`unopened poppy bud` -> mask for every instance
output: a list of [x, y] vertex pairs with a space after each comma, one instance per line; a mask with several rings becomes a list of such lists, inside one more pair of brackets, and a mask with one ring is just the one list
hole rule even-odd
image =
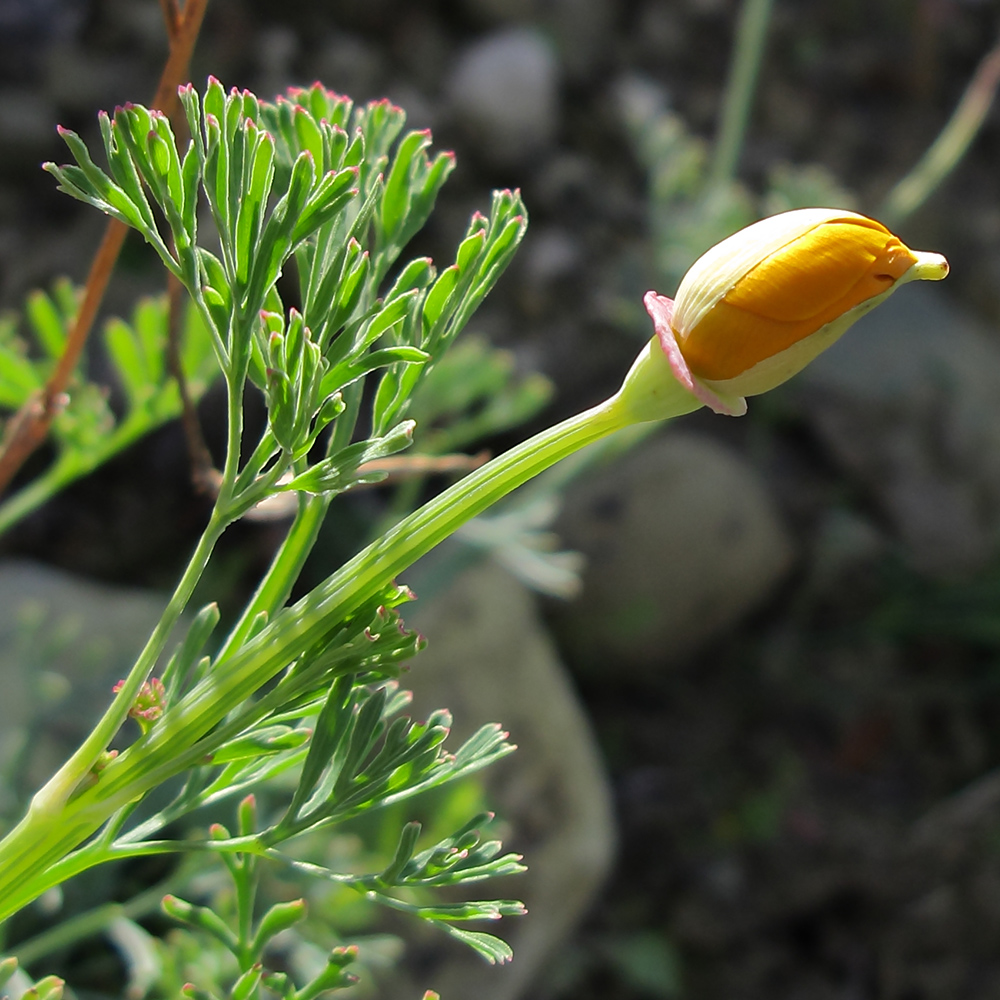
[[673, 300], [650, 291], [643, 300], [653, 321], [658, 343], [677, 381], [700, 402], [720, 412], [738, 415], [746, 411], [745, 396], [760, 394], [784, 382], [838, 339], [855, 320], [885, 299], [900, 285], [914, 279], [938, 280], [948, 275], [948, 263], [942, 255], [911, 250], [880, 223], [856, 213], [834, 209], [800, 209], [773, 216], [743, 229], [706, 252], [686, 273]]

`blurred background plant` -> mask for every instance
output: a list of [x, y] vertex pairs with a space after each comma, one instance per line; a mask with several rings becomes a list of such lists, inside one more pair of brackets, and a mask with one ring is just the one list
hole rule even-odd
[[[213, 72], [265, 95], [316, 77], [361, 99], [389, 94], [459, 154], [460, 167], [417, 251], [444, 259], [485, 185], [521, 185], [535, 222], [512, 276], [477, 316], [475, 331], [502, 349], [495, 370], [551, 376], [557, 416], [606, 394], [648, 330], [638, 299], [648, 286], [667, 293], [698, 252], [749, 219], [801, 203], [847, 204], [897, 224], [909, 244], [943, 250], [955, 265], [948, 292], [857, 329], [827, 370], [757, 404], [743, 423], [696, 416], [583, 491], [566, 472], [473, 541], [528, 571], [557, 496], [566, 496], [560, 543], [590, 555], [579, 604], [545, 609], [590, 713], [611, 778], [623, 851], [616, 872], [588, 921], [539, 971], [558, 996], [822, 995], [947, 996], [994, 981], [998, 907], [994, 890], [997, 721], [994, 587], [998, 504], [996, 431], [997, 216], [994, 10], [989, 4], [925, 1], [903, 6], [715, 2], [468, 0], [455, 4], [332, 4], [330, 9], [220, 0], [209, 11], [192, 78]], [[58, 119], [88, 135], [93, 109], [149, 93], [164, 43], [156, 4], [11, 3], [0, 117], [9, 136], [1, 201], [4, 304], [66, 272], [77, 281], [98, 237], [92, 220], [53, 199], [36, 163], [56, 155], [50, 124]], [[183, 435], [166, 427], [23, 521], [4, 549], [121, 584], [165, 585], [206, 508], [191, 485]], [[396, 494], [358, 493], [319, 540], [307, 583], [422, 488], [404, 482]], [[275, 544], [275, 522], [239, 525], [216, 570], [235, 608]], [[136, 290], [156, 294], [157, 280], [143, 247], [127, 243], [107, 309], [131, 317]], [[115, 991], [123, 976], [114, 944], [101, 951], [62, 950], [60, 969], [88, 965], [95, 990]], [[575, 641], [597, 609], [612, 612], [607, 592], [625, 594], [636, 613], [614, 633]], [[164, 874], [132, 868], [99, 889], [121, 900]], [[218, 398], [209, 392], [200, 405], [209, 449], [217, 453]], [[115, 357], [97, 348], [88, 362], [95, 386], [110, 384]], [[577, 565], [556, 560], [542, 576], [571, 591]], [[110, 400], [119, 427], [136, 406], [125, 393]], [[636, 609], [635, 590], [658, 595], [647, 615]], [[640, 576], [638, 559], [666, 567], [654, 578]], [[461, 445], [503, 447], [511, 437], [501, 435]], [[507, 412], [521, 411], [527, 388], [513, 390]], [[633, 503], [640, 490], [650, 491], [649, 511]], [[39, 684], [39, 703], [59, 692]]]

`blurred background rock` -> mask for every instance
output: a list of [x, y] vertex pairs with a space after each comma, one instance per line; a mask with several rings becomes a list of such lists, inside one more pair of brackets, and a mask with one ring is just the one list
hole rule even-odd
[[[557, 646], [546, 637], [531, 599], [508, 597], [523, 622], [499, 630], [536, 636], [571, 719], [579, 697], [591, 723], [580, 730], [595, 784], [587, 815], [601, 817], [613, 797], [618, 862], [586, 916], [582, 890], [546, 952], [517, 983], [526, 996], [629, 998], [950, 998], [1000, 996], [1000, 815], [994, 770], [1000, 765], [1000, 373], [1000, 113], [994, 108], [974, 146], [945, 185], [900, 228], [907, 244], [946, 253], [954, 269], [944, 288], [904, 289], [785, 390], [755, 401], [743, 421], [698, 412], [569, 486], [559, 531], [589, 558], [577, 603], [543, 602]], [[389, 95], [459, 160], [417, 249], [443, 260], [492, 186], [520, 186], [533, 218], [522, 252], [471, 326], [513, 353], [521, 370], [542, 370], [558, 387], [546, 424], [610, 394], [650, 330], [637, 302], [656, 274], [649, 169], [625, 120], [623, 94], [677, 114], [695, 141], [715, 136], [739, 5], [733, 0], [283, 0], [212, 0], [193, 66], [196, 85], [209, 73], [264, 96], [317, 79], [360, 100]], [[933, 140], [1000, 28], [1000, 10], [987, 0], [776, 1], [739, 175], [753, 197], [768, 191], [776, 171], [808, 166], [871, 213]], [[53, 128], [58, 121], [95, 139], [97, 109], [151, 96], [167, 49], [157, 0], [0, 0], [0, 304], [18, 308], [25, 292], [63, 273], [82, 282], [104, 220], [56, 191], [38, 163], [66, 157]], [[190, 486], [182, 435], [168, 427], [58, 498], [0, 541], [0, 551], [121, 587], [161, 589], [173, 580], [207, 512]], [[235, 607], [265, 564], [280, 525], [238, 525], [225, 540], [205, 591]], [[381, 510], [377, 492], [344, 499], [306, 574], [318, 578], [355, 546]], [[129, 240], [105, 308], [116, 313], [163, 280], [145, 247]], [[505, 766], [546, 774], [545, 742], [513, 733], [525, 749]], [[563, 857], [610, 863], [611, 829]], [[549, 878], [560, 851], [512, 841]], [[201, 407], [209, 442], [218, 423], [211, 394]], [[498, 702], [497, 719], [515, 727], [519, 712]], [[495, 621], [488, 592], [473, 620]], [[584, 814], [553, 810], [551, 830]], [[498, 451], [531, 429], [486, 444]]]

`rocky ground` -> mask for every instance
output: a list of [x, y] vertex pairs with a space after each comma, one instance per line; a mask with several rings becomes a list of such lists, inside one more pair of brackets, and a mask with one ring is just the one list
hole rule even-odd
[[[954, 266], [945, 288], [906, 288], [786, 390], [755, 402], [740, 422], [697, 413], [569, 488], [559, 531], [590, 559], [576, 603], [545, 602], [544, 671], [561, 660], [572, 679], [559, 697], [582, 699], [610, 784], [584, 803], [567, 795], [560, 823], [594, 823], [600, 835], [576, 839], [580, 871], [610, 865], [613, 836], [600, 825], [611, 803], [618, 835], [613, 867], [574, 931], [539, 956], [525, 996], [927, 1000], [1000, 997], [1000, 580], [997, 560], [1000, 537], [1000, 185], [997, 112], [948, 184], [901, 229], [908, 244], [944, 252]], [[460, 162], [422, 247], [442, 259], [492, 186], [521, 186], [533, 220], [522, 253], [473, 325], [558, 386], [546, 422], [608, 395], [649, 331], [624, 303], [655, 280], [647, 180], [623, 122], [622, 95], [646, 86], [679, 113], [696, 136], [713, 137], [738, 5], [732, 0], [340, 0], [336, 2], [212, 0], [193, 74], [269, 93], [316, 78], [361, 100], [388, 94]], [[778, 2], [740, 175], [758, 191], [777, 163], [820, 164], [871, 213], [934, 137], [997, 32], [995, 5], [973, 0], [921, 0], [912, 4]], [[59, 272], [82, 280], [102, 221], [59, 194], [37, 163], [64, 156], [52, 128], [59, 121], [93, 137], [95, 110], [150, 96], [166, 50], [156, 0], [5, 0], [0, 10], [0, 301], [6, 308]], [[165, 587], [206, 512], [189, 487], [182, 439], [167, 429], [56, 500], [2, 543], [4, 550], [112, 584]], [[216, 584], [238, 595], [267, 557], [275, 527], [243, 526], [228, 540]], [[160, 280], [139, 246], [128, 245], [109, 307], [119, 309]], [[526, 754], [534, 742], [548, 767], [544, 721], [524, 719]], [[349, 530], [326, 541], [328, 555], [353, 544]], [[560, 860], [546, 844], [543, 816], [537, 856]], [[560, 787], [580, 788], [579, 768]], [[211, 437], [212, 400], [202, 410]]]

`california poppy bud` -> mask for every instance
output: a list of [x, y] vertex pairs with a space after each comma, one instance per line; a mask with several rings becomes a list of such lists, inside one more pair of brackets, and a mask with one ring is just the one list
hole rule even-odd
[[938, 280], [948, 275], [948, 263], [941, 255], [911, 250], [880, 223], [852, 212], [834, 209], [800, 209], [773, 216], [743, 229], [706, 252], [687, 272], [673, 301], [652, 291], [643, 300], [654, 322], [656, 336], [677, 381], [701, 402], [720, 412], [737, 415], [746, 411], [745, 396], [759, 394], [784, 382], [835, 341], [854, 321], [885, 299], [897, 286], [914, 279]]

